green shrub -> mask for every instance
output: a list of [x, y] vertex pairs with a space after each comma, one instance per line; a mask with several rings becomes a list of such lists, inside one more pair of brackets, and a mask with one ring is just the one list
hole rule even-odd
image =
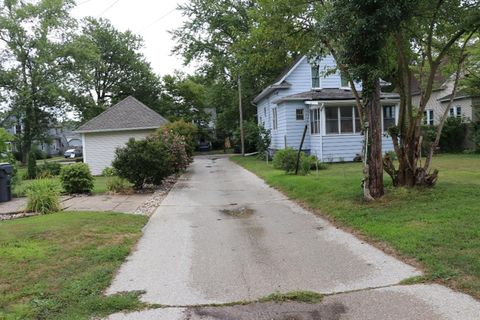
[[69, 165], [63, 166], [61, 170], [60, 177], [64, 190], [68, 193], [90, 193], [92, 190], [94, 185], [93, 184], [94, 179], [87, 164], [81, 163], [76, 163]]
[[50, 177], [57, 176], [60, 174], [61, 168], [62, 167], [60, 163], [51, 161], [49, 162], [45, 162], [41, 165], [37, 167], [37, 175], [40, 177]]
[[310, 173], [312, 165], [312, 160], [310, 157], [304, 156], [300, 161], [300, 173], [303, 175], [307, 175]]
[[29, 179], [35, 179], [37, 176], [37, 169], [35, 152], [32, 150], [28, 153], [27, 164], [27, 174], [26, 178]]
[[295, 171], [297, 155], [297, 151], [291, 148], [287, 148], [285, 149], [277, 150], [273, 158], [273, 164], [274, 168], [283, 170], [287, 173], [293, 172]]
[[109, 192], [123, 194], [129, 194], [133, 193], [133, 190], [131, 186], [128, 182], [128, 181], [122, 178], [115, 176], [111, 176], [108, 180], [106, 184], [106, 187]]
[[463, 118], [450, 117], [446, 120], [441, 134], [441, 138], [439, 143], [440, 151], [446, 153], [457, 153], [462, 152], [464, 148], [466, 135], [467, 135], [468, 125], [465, 123]]
[[111, 167], [107, 167], [103, 169], [101, 175], [105, 177], [112, 177], [117, 175], [115, 169]]
[[478, 153], [480, 153], [480, 121], [475, 121], [471, 123], [471, 129], [470, 127], [471, 132], [471, 136], [473, 141], [474, 147], [474, 151]]
[[310, 164], [310, 169], [313, 170], [324, 170], [328, 168], [328, 166], [327, 164], [322, 162], [314, 155], [309, 155], [311, 156], [304, 156]]
[[46, 214], [59, 211], [61, 210], [60, 201], [60, 187], [58, 183], [54, 180], [44, 179], [39, 179], [32, 182], [28, 187], [26, 191], [27, 197], [28, 198], [27, 205], [27, 211], [31, 212], [35, 212], [43, 214]]
[[170, 152], [165, 142], [157, 136], [141, 140], [130, 139], [124, 148], [118, 148], [115, 153], [115, 158], [112, 164], [119, 177], [126, 179], [133, 184], [135, 189], [140, 189], [146, 184], [160, 185], [163, 179], [175, 172], [171, 166]]
[[[270, 131], [266, 129], [262, 126], [257, 124], [253, 121], [245, 121], [243, 126], [244, 130], [244, 140], [245, 152], [249, 153], [257, 151], [260, 157], [264, 157], [265, 153], [268, 149], [270, 145], [271, 141], [271, 136]], [[240, 137], [240, 132], [238, 129], [234, 134], [233, 142], [236, 146], [240, 146], [241, 142]]]
[[198, 134], [198, 130], [197, 126], [191, 123], [187, 122], [182, 119], [174, 122], [168, 123], [162, 126], [159, 130], [158, 135], [161, 136], [165, 130], [166, 131], [176, 134], [183, 137], [186, 145], [186, 150], [188, 157], [192, 158], [195, 150], [197, 146]]

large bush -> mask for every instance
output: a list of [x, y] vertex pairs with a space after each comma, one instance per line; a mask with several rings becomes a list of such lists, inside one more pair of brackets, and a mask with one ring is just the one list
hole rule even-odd
[[60, 177], [61, 182], [64, 189], [67, 193], [90, 193], [93, 189], [94, 184], [93, 183], [94, 179], [87, 164], [81, 163], [77, 163], [69, 165], [63, 166], [61, 170]]
[[159, 130], [158, 135], [162, 136], [165, 131], [169, 132], [169, 133], [178, 135], [183, 137], [185, 142], [187, 155], [192, 158], [197, 145], [197, 140], [198, 130], [197, 126], [191, 123], [187, 122], [183, 120], [179, 120], [174, 122], [168, 123], [162, 126]]
[[[266, 129], [262, 126], [257, 124], [253, 121], [244, 121], [243, 130], [244, 128], [244, 140], [245, 152], [249, 153], [257, 151], [262, 155], [267, 151], [269, 146], [271, 142], [271, 136], [270, 131]], [[234, 135], [234, 142], [236, 146], [240, 146], [241, 142], [240, 136], [240, 132], [241, 131], [237, 130]]]
[[140, 189], [146, 184], [160, 185], [163, 179], [173, 173], [171, 155], [166, 143], [156, 135], [142, 140], [130, 139], [124, 148], [118, 148], [115, 153], [115, 158], [112, 165], [119, 177], [126, 179], [133, 184], [135, 189]]
[[285, 149], [277, 150], [273, 158], [273, 164], [274, 168], [283, 170], [287, 173], [289, 173], [294, 172], [296, 167], [297, 151], [291, 148], [287, 148]]
[[170, 168], [173, 173], [178, 173], [183, 171], [187, 168], [189, 163], [194, 159], [188, 155], [187, 150], [188, 147], [183, 136], [178, 135], [175, 131], [164, 131], [160, 137], [158, 138], [163, 140], [169, 152]]
[[60, 201], [60, 187], [58, 183], [54, 180], [46, 179], [39, 179], [32, 182], [28, 187], [26, 191], [27, 197], [28, 198], [27, 205], [27, 211], [31, 212], [35, 212], [43, 214], [46, 214], [59, 211], [61, 210]]
[[474, 145], [474, 151], [478, 153], [480, 153], [480, 121], [475, 121], [471, 123], [471, 129], [470, 127], [471, 133], [472, 141]]
[[462, 152], [464, 148], [465, 144], [465, 139], [467, 134], [468, 126], [464, 121], [464, 119], [460, 118], [453, 117], [449, 117], [446, 121], [442, 131], [439, 146], [441, 152], [451, 153], [455, 153]]

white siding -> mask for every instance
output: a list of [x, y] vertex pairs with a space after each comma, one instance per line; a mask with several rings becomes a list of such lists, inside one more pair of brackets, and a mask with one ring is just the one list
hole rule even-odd
[[[308, 113], [308, 109], [304, 103], [300, 101], [296, 102], [281, 103], [281, 106], [285, 113], [286, 119], [285, 123], [287, 138], [287, 146], [295, 149], [299, 148], [305, 125], [308, 125], [308, 120], [309, 118]], [[308, 130], [305, 139], [304, 144], [302, 149], [310, 149], [310, 135]], [[296, 109], [304, 109], [304, 120], [296, 120]]]
[[85, 133], [82, 135], [84, 159], [84, 162], [88, 164], [91, 170], [93, 175], [100, 175], [103, 169], [111, 166], [116, 148], [124, 146], [130, 138], [143, 139], [148, 135], [154, 132], [154, 130], [141, 130], [137, 131], [104, 132], [100, 133]]

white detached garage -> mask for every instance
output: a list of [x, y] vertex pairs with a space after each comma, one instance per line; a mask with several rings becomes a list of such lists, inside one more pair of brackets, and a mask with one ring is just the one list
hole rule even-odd
[[103, 169], [110, 167], [113, 160], [116, 148], [124, 146], [130, 138], [143, 139], [150, 134], [154, 132], [162, 125], [169, 121], [133, 97], [130, 96], [113, 106], [109, 108], [104, 112], [79, 127], [76, 131], [82, 135], [83, 155], [84, 162], [88, 164], [91, 170], [93, 175], [100, 175]]

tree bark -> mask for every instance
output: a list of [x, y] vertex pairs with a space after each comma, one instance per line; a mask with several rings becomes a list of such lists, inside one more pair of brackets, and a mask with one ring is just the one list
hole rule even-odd
[[381, 115], [382, 109], [380, 101], [380, 81], [378, 78], [373, 80], [372, 90], [371, 91], [366, 98], [365, 107], [366, 120], [368, 121], [368, 148], [367, 159], [368, 181], [366, 181], [370, 196], [375, 199], [382, 197], [384, 195], [383, 172], [382, 143], [382, 130]]

